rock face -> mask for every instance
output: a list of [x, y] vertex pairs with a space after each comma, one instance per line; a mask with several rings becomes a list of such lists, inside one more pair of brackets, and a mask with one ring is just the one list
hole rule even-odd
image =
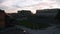
[[[5, 28], [5, 27], [11, 26], [11, 24], [14, 24], [14, 22], [13, 23], [14, 19], [7, 15], [5, 12], [5, 11], [0, 9], [0, 30]], [[13, 26], [13, 25], [12, 25]]]
[[1, 29], [5, 28], [5, 14], [4, 10], [0, 10], [0, 27]]

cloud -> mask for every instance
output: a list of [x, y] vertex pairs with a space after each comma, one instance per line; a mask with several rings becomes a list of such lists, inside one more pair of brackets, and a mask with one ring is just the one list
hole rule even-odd
[[17, 6], [22, 7], [29, 6], [34, 4], [38, 4], [40, 1], [28, 0], [7, 0], [1, 4], [7, 6], [12, 7], [16, 7]]
[[4, 0], [0, 0], [0, 3], [4, 2], [2, 1]]
[[33, 13], [36, 9], [40, 9], [53, 8], [60, 8], [60, 0], [0, 0], [0, 9], [3, 9], [7, 11], [5, 12], [9, 12], [9, 11], [13, 12], [13, 10], [18, 10], [21, 9], [19, 10], [25, 9], [29, 9], [33, 11]]

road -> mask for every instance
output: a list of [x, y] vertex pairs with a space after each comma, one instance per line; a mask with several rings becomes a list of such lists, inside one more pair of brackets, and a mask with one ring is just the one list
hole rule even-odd
[[46, 28], [46, 30], [32, 30], [28, 28], [22, 26], [18, 26], [17, 24], [17, 28], [21, 28], [27, 31], [28, 32], [30, 33], [28, 34], [60, 34], [60, 29], [56, 28], [58, 26], [54, 25], [51, 27]]
[[[17, 26], [13, 27], [14, 32], [15, 30], [14, 31], [15, 28], [20, 29], [18, 28], [25, 30], [27, 33], [32, 34], [60, 34], [60, 28], [57, 28], [59, 26], [60, 27], [60, 25], [54, 25], [45, 29], [46, 30], [41, 30], [37, 29], [39, 30], [34, 30], [27, 28], [23, 26], [15, 25]], [[10, 29], [12, 28], [8, 28], [6, 30]], [[3, 32], [3, 31], [2, 30], [2, 32]], [[1, 34], [1, 31], [0, 33]], [[5, 32], [5, 34], [6, 34], [6, 33]]]

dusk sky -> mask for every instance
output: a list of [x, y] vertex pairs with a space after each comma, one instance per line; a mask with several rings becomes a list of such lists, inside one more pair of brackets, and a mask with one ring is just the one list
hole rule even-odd
[[26, 10], [31, 10], [34, 14], [38, 8], [39, 9], [41, 10], [42, 9], [47, 9], [56, 8], [60, 8], [60, 0], [0, 0], [0, 9], [2, 9], [6, 11], [8, 13], [18, 12], [16, 11], [19, 10], [23, 10], [21, 9]]

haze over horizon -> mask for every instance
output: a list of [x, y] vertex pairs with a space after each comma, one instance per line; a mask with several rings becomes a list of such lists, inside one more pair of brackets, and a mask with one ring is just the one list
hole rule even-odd
[[0, 0], [0, 9], [4, 9], [7, 13], [10, 13], [17, 12], [17, 10], [31, 10], [34, 14], [38, 8], [39, 9], [41, 10], [42, 9], [47, 9], [56, 8], [60, 8], [60, 4], [59, 6], [60, 2], [60, 0]]

